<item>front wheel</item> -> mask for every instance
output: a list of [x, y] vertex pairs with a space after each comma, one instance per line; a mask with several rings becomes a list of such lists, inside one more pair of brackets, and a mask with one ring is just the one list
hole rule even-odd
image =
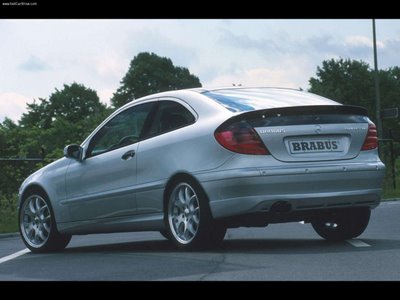
[[24, 243], [32, 252], [37, 253], [60, 251], [64, 249], [71, 239], [71, 235], [66, 235], [60, 234], [57, 230], [54, 215], [49, 200], [44, 195], [38, 194], [33, 194], [24, 199], [20, 207], [19, 216], [19, 230]]
[[370, 217], [371, 210], [367, 207], [360, 208], [356, 208], [348, 209], [336, 212], [326, 216], [318, 218], [319, 219], [311, 223], [314, 229], [319, 235], [327, 240], [336, 241], [344, 240], [354, 238], [362, 234], [368, 225]]
[[165, 218], [169, 236], [172, 242], [177, 246], [184, 249], [204, 248], [214, 245], [223, 239], [227, 228], [218, 228], [218, 230], [214, 230], [215, 228], [209, 207], [207, 197], [200, 186], [195, 182], [188, 179], [175, 184], [168, 195], [168, 202], [166, 208], [166, 218]]

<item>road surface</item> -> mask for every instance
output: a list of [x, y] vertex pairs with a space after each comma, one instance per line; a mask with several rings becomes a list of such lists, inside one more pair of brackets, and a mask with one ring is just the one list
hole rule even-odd
[[221, 248], [212, 251], [200, 252], [189, 252], [177, 251], [157, 232], [148, 232], [75, 236], [64, 252], [55, 254], [33, 254], [27, 251], [19, 237], [0, 238], [0, 280], [154, 280], [192, 280], [196, 281], [235, 280], [391, 280], [400, 280], [400, 201], [383, 203], [372, 212], [370, 224], [364, 233], [357, 239], [336, 243], [328, 242], [320, 238], [313, 230], [310, 224], [292, 223], [271, 225], [265, 228], [247, 228], [229, 229]]

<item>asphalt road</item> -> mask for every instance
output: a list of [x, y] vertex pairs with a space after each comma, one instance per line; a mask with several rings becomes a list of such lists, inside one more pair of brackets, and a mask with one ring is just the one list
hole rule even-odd
[[331, 280], [400, 280], [400, 201], [384, 203], [373, 211], [369, 227], [358, 239], [337, 243], [326, 242], [317, 235], [309, 224], [292, 223], [271, 225], [266, 228], [248, 228], [230, 229], [220, 249], [206, 252], [184, 252], [175, 250], [158, 232], [151, 232], [74, 236], [65, 252], [56, 254], [33, 254], [29, 252], [8, 260], [4, 258], [25, 248], [19, 237], [0, 238], [0, 280], [196, 280]]

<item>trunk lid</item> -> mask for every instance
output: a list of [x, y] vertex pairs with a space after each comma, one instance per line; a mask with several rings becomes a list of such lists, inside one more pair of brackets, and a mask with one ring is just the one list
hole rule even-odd
[[289, 107], [268, 109], [253, 111], [241, 114], [233, 118], [244, 120], [254, 128], [273, 157], [280, 161], [289, 162], [302, 162], [323, 161], [351, 159], [358, 155], [365, 140], [368, 130], [369, 121], [367, 111], [363, 108], [354, 106], [332, 105], [323, 105], [321, 106], [307, 106]]

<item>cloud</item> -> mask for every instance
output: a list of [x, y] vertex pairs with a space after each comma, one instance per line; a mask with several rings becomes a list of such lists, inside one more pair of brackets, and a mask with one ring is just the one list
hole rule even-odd
[[113, 95], [113, 93], [117, 90], [113, 89], [100, 89], [102, 90], [98, 90], [97, 93], [100, 99], [100, 101], [104, 103], [105, 104], [110, 105], [111, 103], [111, 101], [110, 100]]
[[50, 68], [50, 67], [46, 62], [39, 58], [35, 56], [31, 55], [28, 59], [19, 65], [18, 68], [25, 71], [33, 72], [37, 72], [47, 70], [51, 69]]
[[108, 51], [95, 56], [94, 56], [91, 62], [88, 62], [88, 65], [94, 69], [97, 75], [107, 80], [112, 81], [119, 82], [128, 70], [129, 65], [129, 61], [125, 59], [119, 55], [115, 52], [111, 51]]
[[308, 49], [313, 51], [313, 52], [322, 54], [322, 55], [341, 52], [344, 50], [343, 43], [340, 42], [340, 40], [336, 39], [331, 35], [327, 34], [322, 34], [324, 35], [312, 36], [305, 40], [299, 45], [298, 44], [299, 49]]
[[[335, 36], [331, 34], [315, 34], [306, 38], [298, 37], [294, 37], [284, 34], [270, 38], [253, 38], [248, 34], [239, 34], [233, 33], [227, 30], [223, 30], [223, 34], [220, 40], [224, 45], [234, 48], [230, 51], [241, 49], [247, 51], [253, 51], [268, 62], [269, 66], [275, 65], [283, 59], [290, 57], [294, 57], [307, 55], [308, 57], [316, 62], [335, 57], [340, 57], [366, 61], [372, 63], [373, 59], [373, 51], [372, 53], [373, 42], [372, 38], [364, 35], [353, 35]], [[399, 44], [399, 40], [393, 39], [387, 39], [385, 40], [377, 40], [377, 46], [385, 63], [391, 61], [391, 66], [395, 60], [393, 53], [396, 48], [396, 54]]]
[[232, 46], [236, 48], [257, 50], [264, 53], [270, 51], [277, 53], [284, 54], [289, 50], [288, 46], [283, 43], [277, 43], [277, 41], [272, 39], [263, 38], [259, 38], [255, 39], [246, 34], [235, 34], [228, 30], [222, 28], [221, 33], [220, 42], [221, 42], [227, 45]]
[[20, 119], [22, 113], [26, 112], [26, 104], [33, 100], [26, 96], [17, 93], [9, 92], [0, 94], [0, 122], [4, 121], [5, 117], [9, 118], [16, 122]]
[[[371, 38], [364, 36], [360, 35], [357, 35], [353, 36], [349, 36], [345, 37], [345, 45], [349, 47], [363, 47], [372, 48], [373, 46], [373, 41]], [[377, 48], [383, 48], [385, 47], [385, 43], [382, 41], [377, 40], [376, 45], [377, 43]]]
[[234, 73], [221, 75], [213, 79], [209, 84], [211, 86], [230, 86], [233, 84], [241, 84], [244, 86], [260, 86], [277, 87], [298, 88], [304, 84], [303, 79], [305, 70], [307, 70], [301, 62], [298, 64], [294, 64], [288, 61], [278, 67], [266, 68], [256, 68], [244, 70], [238, 70]]
[[160, 29], [143, 29], [131, 33], [128, 38], [133, 42], [129, 43], [126, 47], [127, 54], [131, 56], [130, 60], [140, 52], [153, 52], [157, 55], [170, 58], [175, 66], [186, 67], [190, 67], [190, 64], [196, 59], [197, 53], [195, 48], [188, 46], [189, 43], [182, 41], [177, 42], [165, 35], [163, 35]]

